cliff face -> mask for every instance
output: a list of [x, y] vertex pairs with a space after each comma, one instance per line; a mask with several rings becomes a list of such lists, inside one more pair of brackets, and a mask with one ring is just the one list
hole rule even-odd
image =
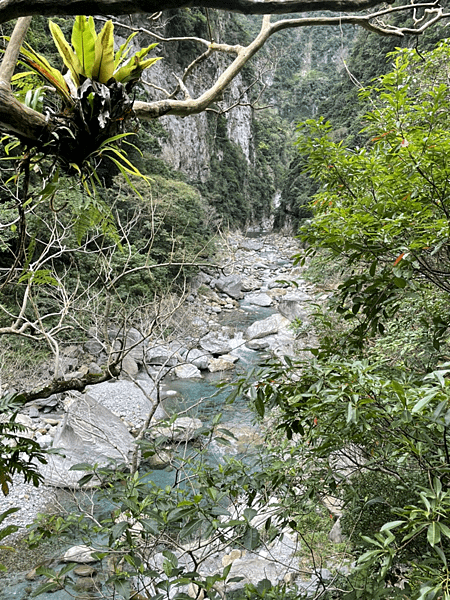
[[[161, 150], [161, 158], [169, 163], [174, 168], [183, 172], [190, 180], [205, 183], [211, 175], [210, 166], [212, 156], [217, 155], [216, 142], [213, 123], [218, 112], [210, 111], [184, 118], [171, 116], [162, 117], [160, 121], [167, 135], [159, 139]], [[228, 139], [241, 149], [248, 165], [254, 152], [253, 133], [253, 110], [248, 106], [237, 106], [224, 114]], [[203, 64], [187, 82], [187, 86], [193, 97], [210, 87], [226, 66], [229, 60], [225, 60], [219, 55], [215, 55], [208, 62]], [[151, 84], [164, 89], [169, 81], [175, 84], [174, 74], [181, 76], [181, 65], [174, 63], [175, 56], [168, 54], [166, 60], [161, 60], [145, 74]], [[216, 105], [215, 110], [224, 110], [229, 105], [234, 105], [240, 101], [244, 103], [249, 100], [246, 94], [241, 92], [246, 86], [241, 73], [233, 81], [225, 93], [225, 99]], [[152, 94], [154, 98], [163, 98], [162, 94], [156, 91]], [[170, 43], [167, 49], [170, 53]]]
[[[231, 224], [242, 224], [267, 218], [273, 211], [274, 200], [282, 187], [284, 174], [293, 155], [292, 144], [295, 120], [313, 116], [318, 105], [343, 67], [342, 58], [354, 33], [338, 31], [309, 28], [305, 30], [291, 30], [281, 33], [263, 49], [225, 91], [222, 99], [204, 113], [186, 118], [167, 116], [158, 120], [163, 129], [157, 136], [159, 147], [159, 157], [197, 186], [218, 215]], [[259, 30], [260, 18], [213, 13], [209, 26], [201, 10], [188, 10], [172, 15], [168, 13], [156, 27], [159, 34], [176, 41], [160, 45], [156, 51], [164, 58], [147, 71], [146, 95], [158, 100], [165, 97], [161, 90], [172, 90], [185, 69], [206, 47], [195, 42], [182, 40], [186, 36], [208, 39], [210, 26], [215, 40], [233, 44], [247, 44]], [[210, 87], [231, 61], [231, 56], [215, 53], [195, 67], [185, 82], [188, 91], [194, 98]], [[266, 90], [261, 102], [271, 107], [265, 111], [254, 111], [250, 105], [264, 86]]]

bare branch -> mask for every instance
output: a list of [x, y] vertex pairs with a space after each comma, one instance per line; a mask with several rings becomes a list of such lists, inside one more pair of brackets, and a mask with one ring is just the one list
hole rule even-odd
[[[162, 3], [158, 0], [0, 0], [0, 24], [21, 16], [40, 15], [46, 16], [67, 15], [112, 15], [116, 16], [143, 13], [158, 13], [162, 10], [189, 7], [202, 7], [246, 14], [290, 14], [294, 13], [327, 11], [338, 12], [355, 12], [381, 5], [380, 0], [227, 0], [167, 0]], [[429, 7], [436, 6], [430, 2]]]
[[[183, 100], [167, 99], [149, 103], [138, 101], [134, 103], [134, 110], [138, 118], [150, 120], [165, 115], [187, 116], [193, 114], [197, 114], [207, 109], [211, 103], [216, 100], [247, 63], [260, 49], [272, 35], [285, 29], [314, 26], [341, 26], [345, 24], [357, 25], [381, 35], [393, 35], [401, 37], [410, 32], [421, 33], [438, 21], [449, 17], [450, 13], [444, 13], [440, 7], [427, 3], [405, 6], [385, 9], [366, 15], [345, 15], [337, 17], [308, 17], [296, 19], [284, 19], [271, 24], [269, 15], [264, 16], [260, 33], [247, 47], [237, 46], [233, 47], [214, 43], [210, 46], [212, 50], [219, 50], [236, 53], [236, 58], [209, 89], [196, 99], [187, 99]], [[419, 30], [384, 25], [380, 20], [389, 13], [407, 10], [415, 10], [419, 7], [427, 10], [427, 17]]]
[[0, 68], [0, 86], [11, 89], [11, 79], [14, 73], [21, 46], [24, 40], [30, 24], [32, 17], [22, 17], [17, 21], [4, 55]]

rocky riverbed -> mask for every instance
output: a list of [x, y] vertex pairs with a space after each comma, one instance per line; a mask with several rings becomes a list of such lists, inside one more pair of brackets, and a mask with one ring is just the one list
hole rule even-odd
[[[96, 331], [83, 347], [70, 347], [60, 361], [66, 378], [76, 377], [78, 372], [100, 370], [107, 359], [106, 347], [116, 344], [128, 350], [122, 364], [122, 373], [119, 379], [89, 387], [83, 394], [71, 393], [35, 401], [25, 406], [18, 418], [26, 428], [24, 435], [32, 437], [44, 448], [55, 447], [63, 449], [65, 456], [50, 456], [48, 465], [40, 468], [46, 483], [37, 489], [15, 477], [10, 495], [0, 498], [0, 512], [12, 506], [18, 506], [22, 509], [10, 519], [22, 528], [32, 521], [38, 511], [47, 510], [57, 503], [58, 488], [75, 486], [80, 474], [69, 469], [71, 465], [82, 462], [103, 462], [106, 456], [127, 462], [133, 453], [134, 441], [144, 427], [157, 435], [161, 433], [160, 421], [177, 410], [178, 402], [174, 382], [184, 380], [200, 380], [215, 372], [227, 377], [253, 354], [294, 355], [310, 344], [312, 335], [309, 329], [308, 305], [313, 299], [313, 290], [302, 279], [302, 270], [292, 265], [292, 255], [299, 251], [295, 239], [274, 234], [251, 238], [233, 232], [219, 245], [218, 260], [221, 267], [204, 267], [192, 282], [189, 293], [173, 314], [179, 326], [173, 335], [147, 337], [137, 328], [110, 330], [108, 344]], [[287, 533], [276, 548], [260, 550], [263, 554], [244, 557], [242, 553], [234, 558], [233, 568], [250, 581], [257, 567], [255, 560], [259, 560], [261, 573], [267, 573], [274, 561], [271, 552], [287, 564], [293, 560], [297, 541]], [[193, 439], [203, 424], [198, 418], [183, 415], [173, 423], [170, 435], [176, 440]], [[236, 447], [257, 435], [252, 428], [244, 427], [236, 439]], [[217, 569], [217, 561], [226, 561], [224, 551], [210, 568]], [[280, 573], [270, 579], [282, 581]], [[297, 335], [300, 329], [303, 335], [300, 342]]]

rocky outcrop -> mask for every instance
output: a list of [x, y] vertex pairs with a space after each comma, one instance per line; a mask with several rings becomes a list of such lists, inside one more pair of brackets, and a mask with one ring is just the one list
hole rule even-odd
[[[78, 481], [82, 476], [82, 472], [71, 470], [72, 466], [82, 463], [86, 464], [104, 466], [115, 462], [127, 464], [134, 449], [134, 439], [120, 418], [86, 394], [74, 397], [69, 400], [66, 414], [59, 426], [53, 440], [53, 447], [61, 453], [49, 455], [47, 464], [40, 467], [41, 472], [47, 485], [58, 487], [77, 487]], [[99, 483], [96, 481], [91, 481], [91, 485]]]
[[289, 320], [279, 314], [275, 314], [265, 319], [256, 322], [249, 326], [245, 332], [246, 339], [251, 340], [262, 338], [270, 335], [277, 334], [281, 329], [289, 324]]

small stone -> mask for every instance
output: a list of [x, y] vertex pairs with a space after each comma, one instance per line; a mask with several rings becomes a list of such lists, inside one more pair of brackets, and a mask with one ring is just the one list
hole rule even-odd
[[289, 572], [285, 574], [284, 578], [284, 582], [288, 585], [292, 585], [295, 581], [297, 576], [296, 573], [292, 572]]
[[47, 417], [42, 419], [43, 422], [51, 426], [57, 425], [60, 423], [60, 419], [50, 418], [51, 417]]
[[26, 574], [25, 579], [29, 581], [35, 581], [37, 578], [36, 569], [38, 568], [36, 567], [34, 568]]
[[223, 556], [222, 561], [222, 567], [226, 567], [236, 560], [242, 558], [243, 553], [241, 552], [243, 551], [237, 550], [236, 549], [231, 551], [228, 555]]
[[73, 569], [73, 573], [81, 577], [91, 577], [96, 574], [96, 569], [91, 566], [87, 565], [79, 565]]
[[66, 551], [62, 559], [63, 562], [92, 563], [98, 560], [91, 555], [96, 551], [94, 549], [86, 545], [78, 545], [70, 548]]

